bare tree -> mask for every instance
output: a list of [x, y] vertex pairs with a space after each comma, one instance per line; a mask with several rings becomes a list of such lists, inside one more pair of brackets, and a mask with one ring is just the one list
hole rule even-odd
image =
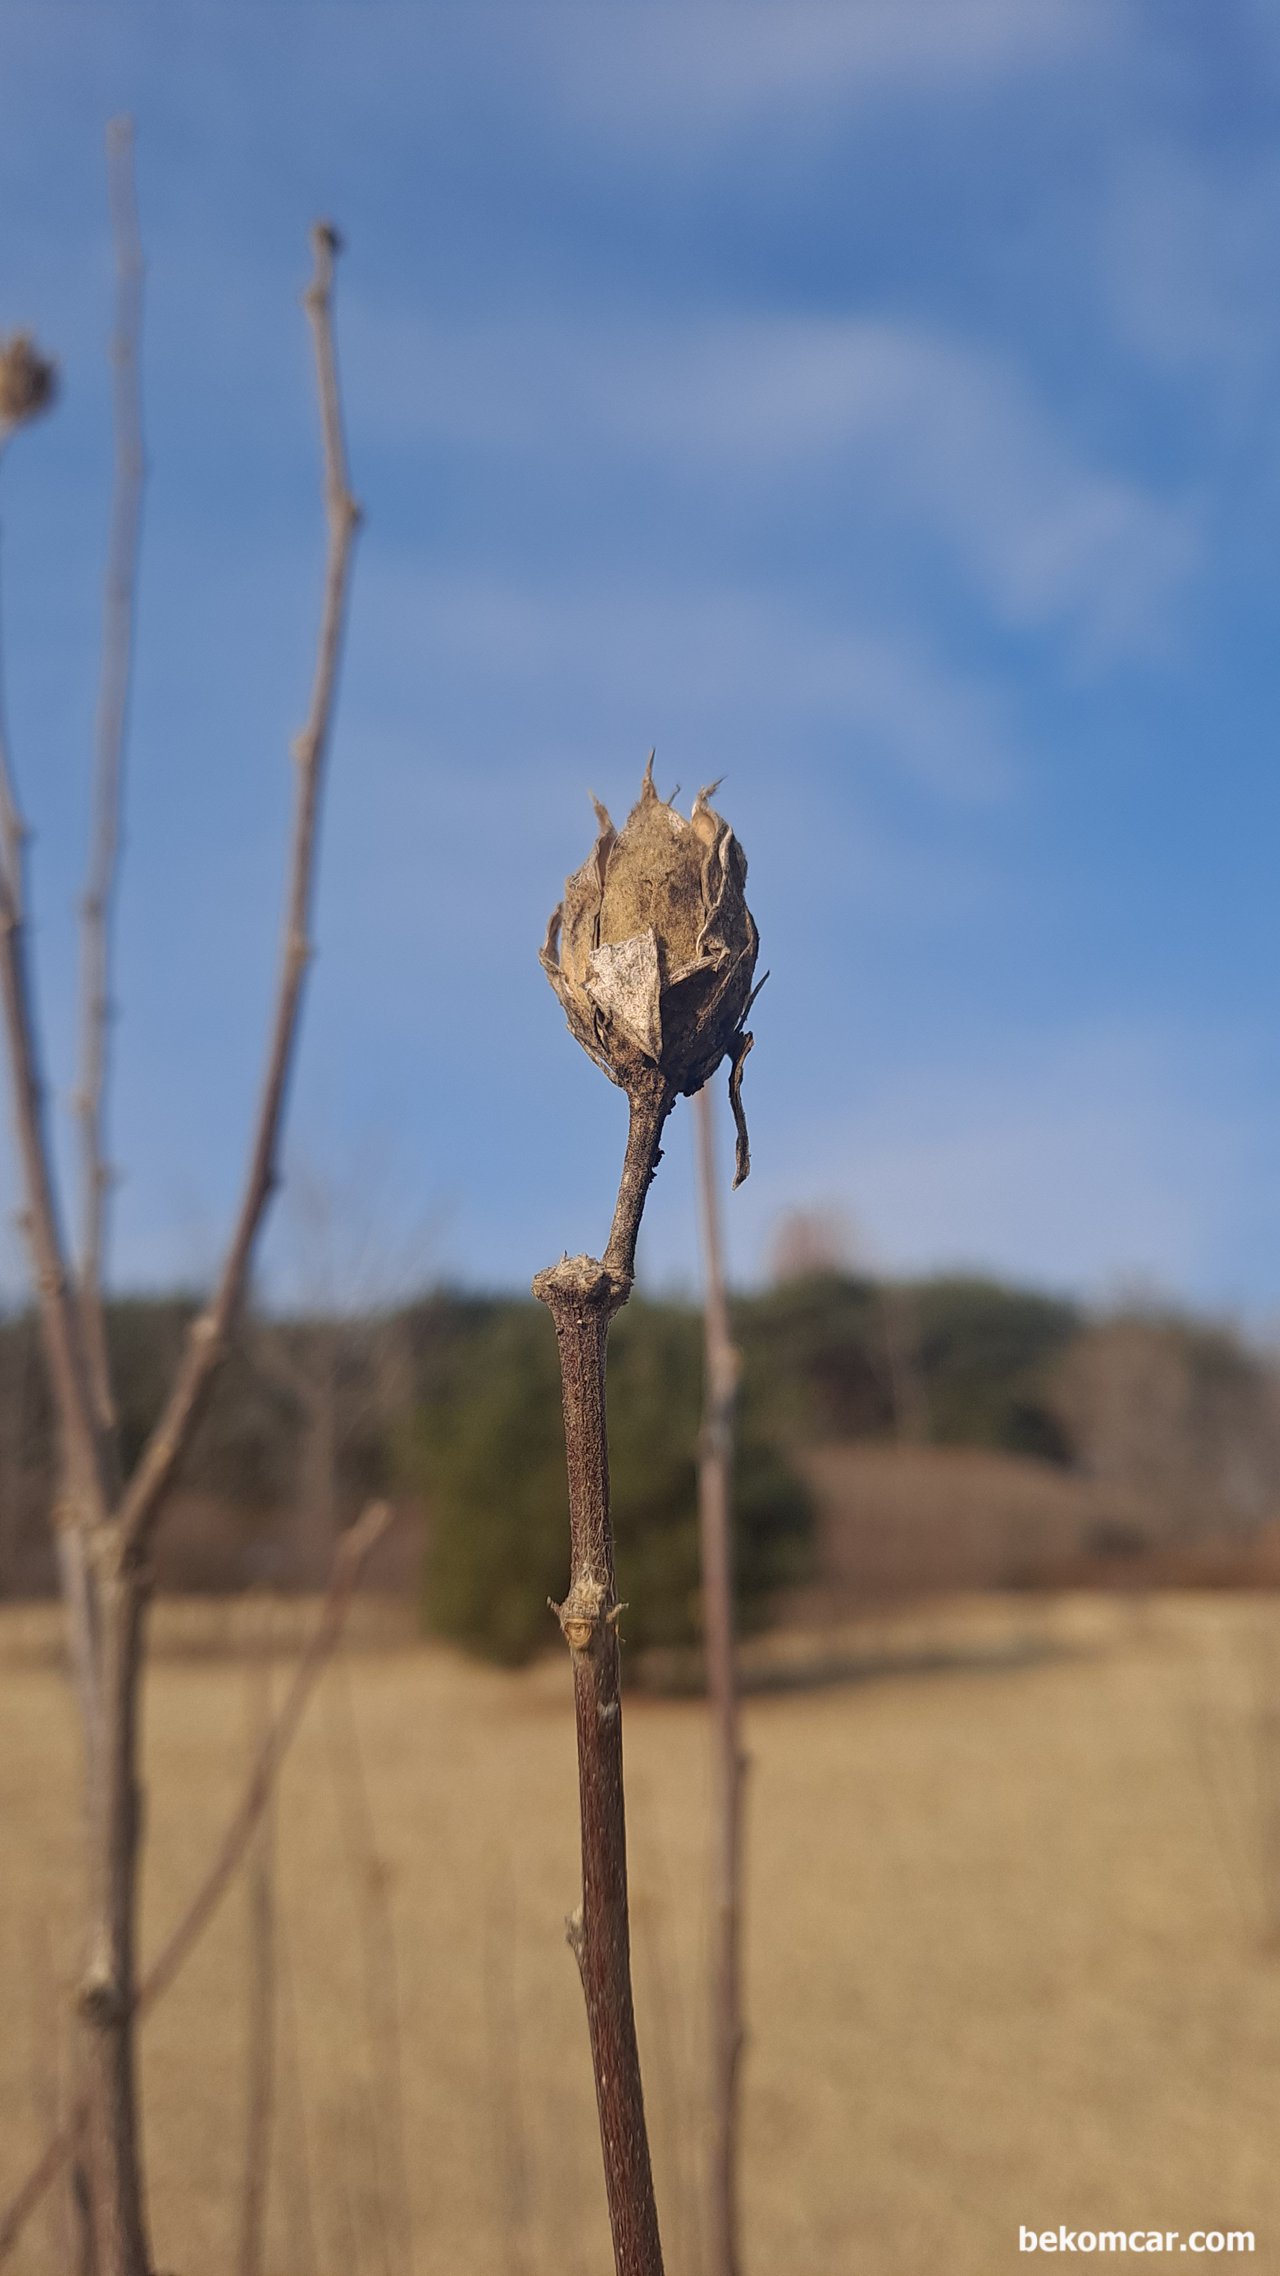
[[855, 1229], [847, 1211], [834, 1204], [789, 1209], [782, 1215], [771, 1237], [768, 1262], [770, 1277], [779, 1285], [816, 1276], [849, 1275], [856, 1269], [859, 1252]]
[[695, 1098], [701, 1231], [704, 1269], [705, 1388], [698, 1475], [703, 1617], [708, 1693], [714, 1733], [714, 1813], [712, 2000], [712, 2152], [708, 2206], [712, 2276], [739, 2276], [737, 2177], [739, 2068], [743, 2038], [741, 1987], [742, 1804], [745, 1763], [740, 1737], [734, 1646], [732, 1495], [735, 1408], [740, 1360], [732, 1340], [724, 1274], [713, 1107], [706, 1088]]
[[1229, 1330], [1157, 1312], [1127, 1309], [1091, 1322], [1060, 1356], [1049, 1383], [1050, 1402], [1068, 1433], [1080, 1465], [1100, 1485], [1149, 1508], [1153, 1524], [1173, 1543], [1183, 1545], [1213, 1534], [1245, 1538], [1272, 1514], [1280, 1439], [1280, 1416], [1274, 1372]]
[[[136, 1897], [139, 1845], [138, 1708], [153, 1535], [242, 1305], [255, 1242], [276, 1177], [278, 1144], [310, 952], [309, 927], [321, 791], [343, 633], [356, 509], [348, 484], [332, 329], [332, 284], [339, 237], [327, 223], [313, 230], [314, 273], [307, 294], [321, 407], [329, 546], [318, 653], [307, 722], [295, 745], [296, 791], [283, 946], [266, 1065], [238, 1213], [212, 1297], [193, 1323], [167, 1402], [130, 1478], [121, 1476], [100, 1320], [106, 1167], [102, 1157], [109, 913], [115, 866], [136, 538], [141, 435], [133, 422], [139, 275], [129, 138], [118, 126], [111, 134], [110, 161], [119, 262], [117, 371], [118, 473], [97, 759], [96, 822], [90, 893], [86, 896], [81, 1114], [87, 1227], [79, 1275], [71, 1271], [49, 1147], [27, 948], [24, 837], [6, 752], [0, 746], [0, 987], [26, 1205], [25, 1220], [59, 1432], [61, 1482], [56, 1517], [68, 1620], [69, 1647], [83, 1723], [88, 1844], [88, 1927], [78, 2006], [95, 2276], [148, 2276], [150, 2265], [136, 2104]], [[51, 400], [52, 370], [21, 338], [0, 356], [0, 427], [7, 434]]]

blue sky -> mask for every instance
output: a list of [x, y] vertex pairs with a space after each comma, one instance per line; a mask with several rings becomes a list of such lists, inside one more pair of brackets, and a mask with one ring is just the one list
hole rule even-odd
[[[588, 787], [623, 814], [653, 743], [664, 790], [723, 775], [770, 967], [748, 1079], [756, 1169], [728, 1212], [735, 1272], [756, 1277], [789, 1207], [843, 1210], [867, 1259], [894, 1270], [970, 1264], [1103, 1296], [1135, 1284], [1268, 1320], [1280, 1312], [1280, 796], [1274, 747], [1280, 708], [1280, 17], [1238, 0], [861, 0], [861, 4], [510, 7], [16, 5], [0, 4], [0, 326], [31, 325], [63, 361], [64, 403], [9, 451], [0, 477], [8, 723], [35, 842], [36, 943], [54, 1086], [69, 1088], [75, 943], [110, 463], [103, 126], [132, 112], [149, 272], [145, 362], [151, 454], [120, 954], [114, 1134], [116, 1280], [157, 1285], [207, 1270], [229, 1214], [261, 1052], [289, 793], [288, 743], [304, 712], [323, 553], [309, 350], [298, 301], [314, 214], [342, 225], [340, 332], [354, 476], [365, 510], [319, 883], [319, 949], [290, 1124], [294, 1162], [360, 1230], [332, 1234], [333, 1269], [518, 1284], [564, 1248], [599, 1247], [621, 1144], [621, 1099], [572, 1045], [535, 959], [548, 910], [591, 839]], [[654, 1284], [692, 1278], [691, 1158], [683, 1108], [651, 1201], [642, 1264]], [[300, 1271], [300, 1213], [281, 1210], [267, 1252], [278, 1289]]]

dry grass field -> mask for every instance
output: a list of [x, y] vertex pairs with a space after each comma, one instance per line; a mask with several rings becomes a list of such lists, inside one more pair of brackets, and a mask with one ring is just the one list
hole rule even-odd
[[[1275, 1718], [1280, 1612], [1263, 1601], [1204, 1599], [956, 1607], [888, 1637], [873, 1679], [760, 1694], [746, 1712], [751, 1771], [745, 2234], [751, 2276], [991, 2276], [1019, 2265], [1018, 2224], [1255, 2229], [1255, 2268], [1280, 2268], [1280, 1849], [1280, 1739]], [[354, 1716], [396, 1932], [416, 2276], [598, 2276], [610, 2266], [580, 1994], [560, 1924], [576, 1893], [575, 1771], [565, 1669], [554, 1661], [520, 1677], [480, 1670], [436, 1648], [351, 1649], [314, 1701], [283, 1780], [277, 1841], [281, 1924], [276, 2121], [266, 2269], [277, 2276], [399, 2276], [367, 1975], [371, 1945], [349, 1719]], [[707, 1772], [704, 1726], [696, 1702], [633, 1699], [627, 1726], [640, 2017], [671, 2276], [696, 2276]], [[74, 1965], [74, 1744], [65, 1693], [16, 1619], [0, 1629], [0, 1986], [0, 2189], [21, 2177], [58, 2089], [52, 1988]], [[146, 2128], [159, 2267], [197, 2276], [233, 2265], [244, 2111], [246, 1895], [240, 1885], [144, 2033]], [[211, 1656], [161, 1656], [151, 1671], [147, 1709], [149, 1832], [144, 1941], [152, 1950], [198, 1881], [244, 1772], [252, 1696], [245, 1665]], [[13, 2265], [31, 2273], [58, 2265], [57, 2216], [38, 2215]]]

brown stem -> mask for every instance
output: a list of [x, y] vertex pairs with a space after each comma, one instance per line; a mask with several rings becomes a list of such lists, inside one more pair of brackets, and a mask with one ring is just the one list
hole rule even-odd
[[638, 1226], [671, 1098], [659, 1077], [632, 1099], [631, 1125], [618, 1202], [604, 1262], [580, 1255], [536, 1276], [533, 1292], [553, 1314], [561, 1367], [570, 1524], [570, 1580], [565, 1602], [556, 1608], [572, 1660], [579, 1774], [583, 1895], [568, 1928], [585, 1995], [617, 2276], [662, 2276], [663, 2263], [648, 2143], [631, 1983], [617, 1600], [610, 1512], [605, 1383], [608, 1322], [630, 1293]]
[[356, 509], [347, 489], [332, 336], [331, 305], [336, 233], [324, 225], [313, 232], [315, 271], [306, 298], [314, 333], [324, 441], [330, 556], [309, 722], [297, 748], [298, 784], [283, 958], [271, 1044], [240, 1211], [214, 1298], [193, 1329], [168, 1402], [112, 1517], [96, 1527], [90, 1542], [99, 1611], [98, 1741], [93, 1766], [90, 1953], [80, 2000], [93, 2182], [97, 2276], [148, 2276], [137, 2112], [134, 2038], [137, 2006], [134, 1949], [140, 1804], [137, 1770], [137, 1720], [148, 1581], [147, 1542], [222, 1355], [244, 1289], [254, 1245], [275, 1176], [275, 1160], [309, 954], [308, 929], [323, 762], [331, 719]]
[[312, 2159], [302, 2087], [296, 2004], [287, 1943], [282, 1937], [279, 1950], [280, 2000], [279, 2017], [282, 2040], [283, 2115], [286, 2119], [284, 2187], [285, 2203], [283, 2265], [295, 2271], [297, 2276], [319, 2276], [313, 2210]]
[[[109, 1476], [96, 1419], [89, 1362], [62, 1233], [46, 1124], [26, 935], [25, 850], [27, 834], [18, 810], [3, 725], [0, 717], [0, 987], [16, 1137], [25, 1199], [24, 1225], [58, 1427], [67, 1519], [80, 1529], [104, 1519], [109, 1503]], [[92, 1658], [90, 1637], [80, 1640], [87, 1658]]]
[[18, 1149], [25, 1202], [24, 1221], [58, 1433], [60, 1484], [55, 1520], [67, 1622], [69, 1657], [81, 1716], [86, 1797], [92, 1812], [91, 1843], [101, 1821], [98, 1812], [105, 1744], [102, 1683], [102, 1635], [90, 1549], [92, 1537], [106, 1522], [115, 1480], [114, 1464], [95, 1400], [90, 1352], [67, 1258], [47, 1127], [26, 931], [25, 830], [19, 810], [3, 727], [0, 719], [0, 989]]
[[[274, 1812], [270, 1805], [264, 1810], [252, 1844], [248, 1875], [247, 2056], [245, 2127], [237, 2266], [238, 2276], [261, 2276], [275, 2106], [276, 1934]], [[267, 1598], [255, 1662], [250, 1669], [250, 1707], [253, 1753], [257, 1756], [271, 1717], [271, 1600]]]
[[294, 747], [297, 775], [291, 860], [280, 971], [265, 1072], [239, 1213], [214, 1295], [194, 1323], [169, 1398], [123, 1495], [119, 1523], [127, 1539], [144, 1539], [154, 1521], [199, 1416], [243, 1296], [256, 1237], [277, 1176], [276, 1156], [311, 947], [309, 929], [321, 792], [344, 629], [353, 540], [360, 512], [349, 490], [332, 325], [332, 286], [339, 236], [328, 224], [317, 224], [312, 233], [315, 270], [304, 300], [312, 325], [323, 430], [328, 554], [320, 636], [308, 720]]
[[715, 1825], [712, 1993], [713, 2119], [709, 2203], [713, 2276], [738, 2276], [737, 2170], [739, 2065], [743, 2040], [740, 1979], [743, 1754], [741, 1749], [735, 1674], [731, 1504], [735, 1403], [740, 1362], [732, 1342], [725, 1286], [716, 1175], [714, 1115], [706, 1087], [695, 1098], [699, 1169], [699, 1210], [705, 1270], [705, 1403], [699, 1462], [699, 1508], [704, 1636], [715, 1755]]
[[492, 2159], [496, 2179], [495, 2208], [500, 2235], [504, 2276], [529, 2276], [527, 2157], [528, 2132], [522, 2094], [518, 2018], [514, 1978], [516, 1922], [512, 1898], [509, 1852], [493, 1851], [485, 1877], [486, 1896], [483, 1985], [486, 2038], [487, 2100], [492, 2121]]
[[134, 638], [134, 617], [144, 464], [140, 377], [140, 342], [143, 266], [134, 181], [132, 121], [119, 117], [107, 129], [107, 173], [117, 272], [114, 338], [115, 477], [106, 568], [102, 661], [97, 715], [92, 834], [82, 914], [79, 1078], [75, 1103], [80, 1127], [82, 1231], [78, 1283], [94, 1400], [103, 1437], [114, 1463], [116, 1412], [110, 1378], [102, 1294], [107, 1205], [111, 1176], [105, 1149], [105, 1108], [111, 1011], [111, 919], [118, 873], [124, 752]]
[[636, 1081], [629, 1093], [630, 1118], [627, 1145], [612, 1226], [603, 1261], [606, 1268], [629, 1288], [634, 1276], [637, 1238], [646, 1196], [661, 1157], [660, 1138], [675, 1099], [662, 1076], [656, 1070], [650, 1078]]
[[404, 2102], [404, 2065], [401, 2032], [400, 1969], [387, 1863], [380, 1850], [360, 1735], [346, 1665], [339, 1655], [325, 1697], [329, 1758], [360, 1921], [368, 2040], [373, 2069], [369, 2106], [372, 2165], [376, 2179], [382, 2259], [402, 2276], [414, 2276], [413, 2222]]
[[149, 2276], [150, 2258], [146, 2232], [137, 2110], [134, 2017], [136, 1894], [141, 1798], [137, 1772], [137, 1723], [146, 1600], [145, 1577], [134, 1560], [120, 1557], [118, 1537], [104, 1529], [92, 1542], [100, 1625], [100, 1734], [90, 1804], [91, 1825], [89, 1955], [78, 2001], [92, 2194], [92, 2220], [97, 2276]]
[[[177, 1975], [232, 1880], [272, 1794], [283, 1761], [314, 1687], [338, 1640], [363, 1563], [392, 1520], [389, 1506], [380, 1503], [371, 1505], [340, 1541], [319, 1622], [294, 1673], [288, 1692], [264, 1738], [240, 1804], [201, 1885], [137, 1988], [135, 2015], [140, 2018], [157, 2002]], [[0, 2215], [0, 2263], [11, 2253], [28, 2219], [74, 2151], [79, 2114], [75, 2112], [49, 2141], [31, 2172]]]
[[[65, 2084], [63, 2073], [63, 2005], [56, 1978], [48, 1913], [40, 1912], [34, 1923], [29, 1984], [33, 2005], [33, 2048], [32, 2105], [46, 2125], [56, 2128], [60, 2120]], [[69, 2271], [76, 2265], [72, 2226], [73, 2208], [69, 2192], [60, 2192], [48, 2207], [48, 2257], [50, 2266]]]

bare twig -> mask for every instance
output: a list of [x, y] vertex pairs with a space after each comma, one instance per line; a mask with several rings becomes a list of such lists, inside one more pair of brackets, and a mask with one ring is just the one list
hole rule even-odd
[[[703, 2113], [700, 2091], [687, 2098], [677, 2022], [684, 2011], [664, 1930], [666, 1909], [655, 1893], [633, 1897], [632, 1910], [638, 1956], [637, 1980], [644, 1984], [649, 2037], [653, 2052], [648, 2074], [651, 2090], [657, 2077], [655, 2130], [667, 2176], [664, 2220], [676, 2265], [692, 2276], [703, 2276], [697, 2165]], [[686, 2098], [694, 2101], [694, 2109], [685, 2109]]]
[[[276, 1972], [275, 1967], [275, 1790], [264, 1808], [251, 1844], [248, 1872], [247, 2065], [244, 2150], [237, 2263], [239, 2276], [260, 2276], [270, 2176], [275, 2087]], [[262, 1631], [249, 1676], [249, 1707], [254, 1756], [259, 1753], [271, 1719], [271, 1647], [272, 1605], [269, 1596], [264, 1602]]]
[[390, 1894], [390, 1870], [379, 1845], [347, 1668], [339, 1654], [324, 1698], [329, 1761], [360, 1921], [366, 2016], [373, 2073], [372, 2176], [376, 2186], [382, 2256], [405, 2276], [413, 2276], [413, 2225], [404, 2104], [404, 2067], [400, 2028], [399, 1963]]
[[66, 1620], [68, 1655], [82, 1729], [86, 1810], [99, 1789], [102, 1730], [99, 1682], [100, 1636], [89, 1551], [90, 1534], [105, 1522], [115, 1477], [95, 1407], [90, 1361], [63, 1237], [46, 1120], [26, 931], [25, 830], [17, 800], [0, 702], [0, 985], [13, 1114], [25, 1203], [23, 1219], [58, 1432], [59, 1490], [53, 1516]]
[[64, 1518], [83, 1525], [103, 1520], [109, 1504], [109, 1476], [96, 1422], [89, 1364], [69, 1270], [56, 1197], [46, 1125], [26, 939], [25, 850], [27, 835], [18, 807], [3, 720], [0, 716], [0, 980], [15, 1129], [25, 1197], [23, 1217], [59, 1429], [65, 1486]]
[[[357, 509], [348, 488], [332, 329], [332, 285], [338, 235], [325, 224], [313, 231], [314, 274], [305, 299], [313, 330], [322, 422], [329, 547], [319, 646], [307, 723], [295, 749], [298, 775], [282, 961], [263, 1087], [239, 1211], [214, 1296], [192, 1329], [169, 1399], [128, 1486], [117, 1496], [104, 1349], [98, 1366], [67, 1262], [45, 1126], [24, 931], [23, 830], [0, 736], [0, 982], [33, 1266], [60, 1439], [62, 1478], [57, 1520], [75, 1674], [84, 1721], [89, 1865], [88, 1950], [79, 1995], [85, 2131], [89, 2152], [96, 2276], [147, 2276], [149, 2264], [136, 2111], [134, 2029], [140, 2003], [135, 1962], [137, 1865], [141, 1799], [137, 1770], [137, 1726], [150, 1534], [194, 1428], [243, 1296], [256, 1237], [276, 1175], [276, 1156], [305, 976], [321, 786], [335, 693]], [[137, 235], [127, 141], [119, 131], [111, 152], [113, 207], [121, 266], [121, 333], [133, 343], [133, 371], [123, 370], [117, 395], [121, 467], [113, 529], [95, 827], [85, 945], [86, 1155], [96, 1200], [87, 1223], [84, 1285], [94, 1314], [101, 1273], [107, 930], [118, 837], [117, 817], [137, 515], [136, 398]], [[53, 398], [53, 370], [21, 338], [4, 352], [6, 434]]]
[[1253, 1702], [1254, 1742], [1258, 1820], [1258, 1862], [1261, 1886], [1264, 1949], [1273, 1953], [1280, 1949], [1280, 1781], [1280, 1674], [1273, 1598], [1263, 1597], [1261, 1618], [1253, 1633], [1254, 1698]]
[[292, 848], [280, 971], [264, 1079], [239, 1213], [214, 1296], [195, 1322], [168, 1401], [126, 1489], [119, 1514], [122, 1537], [131, 1544], [145, 1538], [174, 1475], [220, 1361], [244, 1293], [254, 1241], [277, 1178], [277, 1150], [306, 972], [312, 952], [309, 931], [321, 791], [343, 638], [353, 541], [360, 513], [349, 487], [332, 324], [333, 271], [341, 240], [329, 224], [318, 224], [311, 234], [316, 268], [304, 300], [312, 325], [322, 418], [329, 545], [320, 639], [307, 723], [294, 746], [297, 775]]
[[361, 2249], [360, 2223], [357, 2218], [358, 2177], [353, 2179], [353, 2124], [346, 2096], [325, 2108], [320, 2118], [321, 2172], [327, 2184], [320, 2199], [328, 2215], [332, 2241], [327, 2255], [330, 2266], [356, 2276], [365, 2276], [366, 2264]]
[[300, 2054], [297, 2011], [287, 1936], [281, 1936], [279, 1949], [280, 2009], [284, 2134], [283, 2151], [287, 2266], [299, 2276], [317, 2276], [318, 2266], [312, 2200], [312, 2164]]
[[512, 1896], [510, 1851], [495, 1847], [491, 1852], [485, 1883], [483, 1992], [486, 2028], [487, 2099], [492, 2125], [492, 2149], [497, 2219], [500, 2226], [502, 2260], [506, 2276], [529, 2276], [527, 2138], [521, 2079], [518, 2006], [515, 1983], [516, 1921]]
[[[220, 1902], [248, 1848], [315, 1685], [338, 1640], [363, 1564], [391, 1523], [390, 1505], [376, 1502], [341, 1538], [321, 1616], [260, 1748], [240, 1804], [224, 1832], [223, 1839], [198, 1890], [138, 1986], [135, 2013], [139, 2018], [154, 2006], [178, 1974]], [[74, 2117], [51, 2138], [35, 2167], [0, 2216], [0, 2262], [11, 2252], [26, 2222], [71, 2153], [75, 2137]]]
[[152, 1963], [139, 1988], [138, 2005], [143, 2013], [158, 2000], [185, 1962], [243, 1858], [317, 1680], [337, 1644], [362, 1567], [391, 1524], [391, 1505], [380, 1502], [371, 1504], [340, 1539], [320, 1619], [266, 1737], [238, 1810], [224, 1833], [222, 1845], [196, 1897]]
[[673, 1093], [657, 1070], [647, 1083], [635, 1082], [629, 1094], [630, 1111], [627, 1146], [612, 1226], [604, 1257], [605, 1267], [627, 1285], [627, 1294], [634, 1276], [636, 1246], [645, 1200], [661, 1157], [660, 1139], [674, 1100]]
[[335, 692], [356, 509], [347, 487], [332, 331], [332, 279], [338, 239], [329, 225], [313, 231], [314, 275], [305, 298], [313, 329], [322, 417], [329, 552], [318, 656], [307, 725], [295, 749], [298, 771], [284, 944], [270, 1046], [241, 1205], [214, 1297], [193, 1326], [167, 1403], [112, 1517], [94, 1530], [93, 1576], [98, 1622], [97, 1713], [99, 1736], [92, 1781], [90, 1952], [80, 1993], [99, 2276], [145, 2276], [149, 2265], [138, 2143], [134, 2058], [136, 1893], [140, 1798], [137, 1775], [137, 1709], [142, 1660], [149, 1538], [227, 1344], [247, 1281], [252, 1252], [276, 1174], [276, 1154], [310, 948], [308, 938], [322, 776]]
[[921, 1444], [929, 1439], [928, 1399], [920, 1372], [918, 1355], [919, 1331], [913, 1294], [908, 1285], [881, 1283], [880, 1302], [895, 1428], [899, 1440], [905, 1444]]
[[[57, 1983], [48, 1913], [41, 1910], [33, 1924], [33, 1945], [30, 1989], [32, 2000], [32, 2045], [33, 2057], [32, 2102], [43, 2123], [56, 2129], [60, 2122], [65, 2086], [62, 2071], [64, 2010]], [[72, 2206], [66, 2191], [57, 2194], [48, 2207], [48, 2237], [50, 2265], [70, 2270], [74, 2264], [71, 2225]]]
[[108, 192], [116, 257], [116, 296], [112, 359], [114, 371], [115, 473], [105, 584], [102, 661], [97, 714], [92, 832], [82, 916], [79, 1078], [76, 1099], [81, 1145], [81, 1245], [78, 1282], [95, 1404], [105, 1441], [113, 1446], [115, 1422], [102, 1300], [106, 1209], [111, 1177], [105, 1149], [105, 1113], [111, 1012], [111, 920], [118, 871], [122, 782], [131, 675], [144, 462], [140, 369], [140, 341], [144, 271], [134, 182], [132, 121], [117, 117], [107, 129]]
[[7, 2257], [17, 2242], [28, 2220], [71, 2158], [76, 2141], [76, 2120], [72, 2118], [63, 2123], [52, 2133], [35, 2165], [0, 2216], [0, 2259]]
[[743, 1754], [741, 1750], [735, 1676], [731, 1499], [735, 1403], [739, 1372], [738, 1355], [732, 1342], [725, 1285], [716, 1169], [714, 1112], [708, 1087], [694, 1101], [699, 1169], [699, 1211], [704, 1263], [705, 1380], [704, 1417], [699, 1460], [699, 1516], [701, 1541], [703, 1618], [709, 1700], [715, 1735], [715, 1858], [713, 1874], [712, 2050], [713, 2070], [713, 2116], [709, 2214], [712, 2276], [738, 2276], [737, 2117], [739, 2066], [743, 2039], [740, 1976]]

